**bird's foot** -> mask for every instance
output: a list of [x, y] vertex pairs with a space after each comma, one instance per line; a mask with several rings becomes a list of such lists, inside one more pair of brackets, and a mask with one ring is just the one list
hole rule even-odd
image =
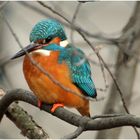
[[41, 109], [42, 103], [39, 99], [38, 102], [37, 106]]
[[54, 113], [57, 108], [60, 107], [64, 107], [64, 105], [59, 103], [55, 104], [53, 104], [53, 107], [51, 109], [51, 113]]

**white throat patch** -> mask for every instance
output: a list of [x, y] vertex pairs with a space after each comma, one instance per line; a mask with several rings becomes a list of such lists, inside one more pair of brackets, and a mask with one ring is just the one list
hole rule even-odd
[[[50, 56], [51, 51], [43, 49], [39, 49], [32, 52], [33, 53], [38, 53], [42, 54], [46, 56]], [[63, 40], [65, 41], [61, 41], [60, 44], [61, 47], [66, 47], [68, 44], [68, 40]]]
[[65, 40], [60, 42], [60, 46], [65, 47], [68, 45], [68, 40]]
[[43, 49], [39, 49], [32, 52], [34, 53], [38, 53], [48, 56], [50, 55], [51, 51], [50, 51]]

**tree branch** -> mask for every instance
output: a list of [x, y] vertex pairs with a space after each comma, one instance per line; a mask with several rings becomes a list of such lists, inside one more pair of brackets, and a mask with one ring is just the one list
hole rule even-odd
[[[97, 117], [99, 119], [94, 119], [86, 117], [80, 116], [67, 110], [63, 108], [59, 108], [51, 115], [53, 115], [59, 118], [64, 121], [68, 122], [70, 124], [74, 125], [78, 127], [83, 127], [84, 125], [84, 131], [91, 130], [98, 130], [109, 129], [117, 127], [126, 126], [135, 126], [140, 128], [140, 117], [136, 117], [132, 115], [129, 114], [125, 115], [120, 115], [113, 117], [114, 116], [108, 117], [106, 117], [102, 119], [100, 119]], [[13, 102], [19, 100], [26, 102], [33, 105], [37, 107], [37, 99], [31, 92], [21, 89], [17, 89], [13, 90], [9, 90], [5, 95], [0, 101], [0, 120], [1, 120], [4, 114], [5, 113], [6, 113], [8, 106]], [[51, 113], [50, 110], [52, 106], [50, 105], [43, 104], [41, 108], [41, 109], [50, 113]]]
[[[31, 116], [21, 107], [16, 102], [12, 103], [13, 102], [12, 100], [10, 104], [10, 101], [5, 107], [7, 108], [3, 109], [0, 116], [1, 116], [0, 119], [3, 115], [5, 111], [5, 115], [21, 130], [21, 134], [25, 136], [30, 139], [34, 139], [36, 138], [40, 139], [49, 138], [49, 135], [43, 130], [41, 126], [40, 126], [33, 120], [32, 116]], [[4, 89], [0, 89], [0, 100], [1, 98], [0, 102], [2, 103], [0, 103], [3, 107], [3, 104], [5, 104], [5, 100], [3, 103], [3, 97], [4, 97], [6, 93]], [[8, 108], [8, 104], [10, 105]], [[8, 97], [6, 100], [8, 99], [9, 101]], [[1, 106], [0, 108], [2, 109]]]
[[18, 104], [14, 103], [11, 103], [13, 104], [9, 106], [6, 112], [6, 116], [21, 130], [21, 134], [22, 134], [28, 138], [31, 139], [44, 139], [49, 138], [48, 134], [41, 128], [42, 127], [38, 125], [28, 113], [21, 108]]

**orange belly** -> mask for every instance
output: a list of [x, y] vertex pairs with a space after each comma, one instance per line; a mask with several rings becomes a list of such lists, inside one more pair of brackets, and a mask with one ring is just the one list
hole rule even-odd
[[[59, 86], [57, 85], [51, 80], [42, 72], [32, 64], [27, 56], [25, 56], [23, 66], [24, 75], [27, 82], [30, 88], [39, 99], [40, 100], [49, 104], [60, 103], [62, 103], [67, 106], [70, 107], [80, 108], [86, 106], [87, 103], [88, 105], [88, 101], [78, 96], [68, 92]], [[61, 64], [58, 63], [58, 58], [59, 52], [55, 51], [54, 51], [48, 56], [46, 56], [36, 52], [34, 53], [32, 53], [32, 58], [38, 63], [57, 80], [63, 85], [68, 88], [78, 93], [78, 94], [82, 94], [80, 90], [73, 84], [70, 77], [70, 73], [68, 68], [66, 64], [63, 63]]]

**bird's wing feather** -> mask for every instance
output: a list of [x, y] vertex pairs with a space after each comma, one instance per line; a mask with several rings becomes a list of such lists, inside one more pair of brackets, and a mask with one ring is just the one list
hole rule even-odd
[[94, 83], [92, 79], [91, 78], [91, 74], [90, 65], [86, 58], [85, 59], [84, 54], [81, 49], [76, 48], [70, 44], [68, 44], [66, 48], [60, 53], [59, 57], [59, 61], [60, 63], [64, 60], [68, 65], [71, 72], [71, 75], [73, 83], [86, 95], [92, 97], [96, 97], [96, 91]]

